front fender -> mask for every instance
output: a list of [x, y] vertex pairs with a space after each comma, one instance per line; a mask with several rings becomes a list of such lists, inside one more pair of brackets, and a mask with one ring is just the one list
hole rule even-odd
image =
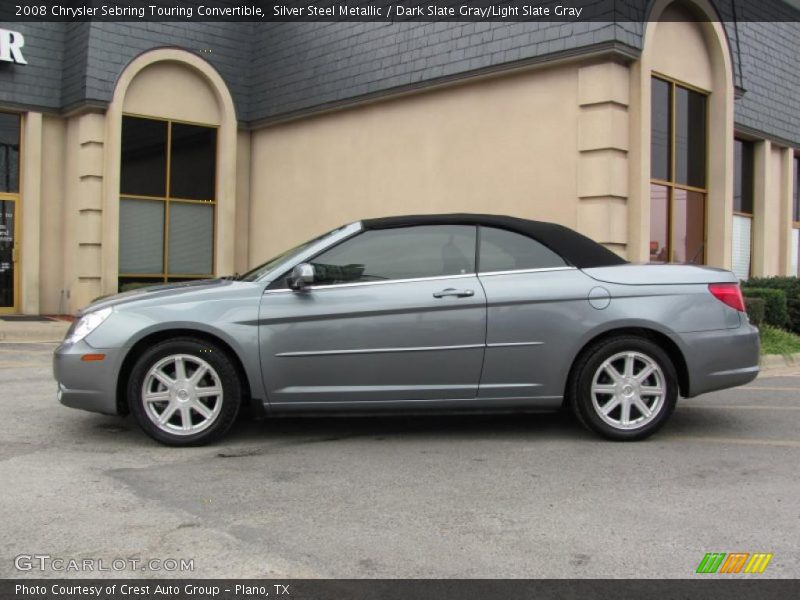
[[[168, 335], [171, 331], [178, 335], [189, 335], [193, 332], [220, 340], [234, 352], [242, 366], [253, 398], [266, 399], [260, 368], [258, 337], [258, 300], [251, 297], [236, 300], [196, 302], [192, 307], [185, 304], [134, 307], [130, 306], [117, 310], [99, 327], [86, 338], [86, 343], [96, 349], [120, 348], [125, 358], [118, 367], [115, 376], [119, 376], [122, 365], [134, 347], [151, 337]], [[191, 313], [192, 319], [186, 318]]]

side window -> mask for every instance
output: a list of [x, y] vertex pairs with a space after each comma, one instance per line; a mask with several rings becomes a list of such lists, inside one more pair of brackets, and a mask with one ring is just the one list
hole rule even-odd
[[562, 267], [567, 266], [565, 261], [557, 254], [542, 244], [526, 236], [506, 230], [488, 227], [481, 227], [479, 267], [481, 273], [516, 270]]
[[320, 284], [330, 284], [445, 276], [475, 273], [476, 226], [419, 226], [414, 227], [366, 231], [315, 257], [312, 261]]

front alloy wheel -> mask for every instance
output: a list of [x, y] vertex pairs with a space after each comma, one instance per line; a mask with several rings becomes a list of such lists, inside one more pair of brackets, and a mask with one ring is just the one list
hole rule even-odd
[[203, 431], [213, 424], [221, 409], [224, 395], [220, 378], [212, 366], [203, 359], [187, 354], [178, 354], [165, 357], [150, 368], [146, 375], [142, 390], [145, 413], [154, 425], [165, 432], [183, 436], [192, 435]]
[[236, 369], [227, 354], [215, 345], [196, 338], [180, 338], [159, 343], [141, 355], [134, 366], [128, 386], [128, 401], [131, 411], [144, 431], [156, 440], [169, 445], [198, 445], [207, 443], [223, 434], [233, 424], [241, 401], [241, 390]]

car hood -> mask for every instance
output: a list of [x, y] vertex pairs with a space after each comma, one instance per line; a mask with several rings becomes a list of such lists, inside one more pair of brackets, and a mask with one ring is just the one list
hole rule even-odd
[[209, 289], [218, 288], [231, 285], [231, 280], [225, 279], [208, 279], [149, 286], [121, 293], [104, 296], [97, 298], [88, 306], [79, 312], [78, 316], [97, 310], [109, 307], [122, 305], [142, 300], [148, 300], [174, 297]]
[[583, 269], [584, 273], [596, 280], [603, 282], [626, 285], [669, 285], [692, 284], [725, 283], [738, 283], [738, 278], [729, 270], [703, 266], [675, 264], [628, 264], [616, 266]]

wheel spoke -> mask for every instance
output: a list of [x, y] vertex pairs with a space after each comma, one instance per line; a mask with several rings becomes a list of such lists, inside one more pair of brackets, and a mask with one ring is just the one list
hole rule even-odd
[[623, 425], [628, 425], [630, 422], [630, 402], [624, 401], [626, 402], [622, 402], [621, 410], [620, 421]]
[[184, 358], [181, 356], [176, 357], [174, 362], [175, 368], [175, 375], [176, 379], [181, 380], [187, 379], [186, 367]]
[[644, 418], [648, 418], [652, 416], [652, 411], [641, 398], [635, 397], [633, 403], [637, 408]]
[[150, 392], [145, 394], [144, 397], [145, 402], [153, 402], [170, 401], [170, 392], [166, 391], [160, 391], [158, 392]]
[[635, 361], [633, 353], [628, 353], [625, 358], [624, 373], [624, 377], [628, 378], [632, 378], [634, 374], [634, 363]]
[[616, 369], [609, 360], [602, 365], [601, 370], [606, 372], [616, 384], [622, 381], [623, 377]]
[[200, 365], [195, 371], [189, 379], [189, 381], [191, 384], [196, 386], [203, 377], [208, 371], [208, 367], [205, 365]]
[[615, 385], [610, 385], [596, 384], [591, 387], [593, 394], [615, 395], [617, 389]]
[[209, 419], [213, 414], [212, 410], [200, 402], [196, 400], [191, 406], [191, 408], [201, 415], [205, 419]]
[[641, 370], [634, 378], [639, 384], [647, 380], [648, 377], [656, 371], [656, 365], [650, 364]]
[[171, 418], [175, 412], [177, 408], [173, 403], [170, 403], [158, 417], [158, 420], [161, 425], [166, 425]]
[[216, 396], [222, 393], [222, 389], [216, 386], [211, 387], [200, 387], [196, 388], [196, 397], [200, 398]]
[[643, 386], [640, 388], [642, 396], [660, 396], [664, 394], [664, 389], [659, 386]]
[[181, 428], [185, 431], [191, 430], [192, 425], [190, 408], [187, 404], [180, 407], [181, 421]]
[[614, 396], [611, 400], [601, 407], [602, 413], [607, 416], [620, 404], [621, 400], [618, 396]]
[[165, 386], [169, 388], [175, 384], [175, 381], [159, 369], [152, 373], [153, 377], [163, 384]]

